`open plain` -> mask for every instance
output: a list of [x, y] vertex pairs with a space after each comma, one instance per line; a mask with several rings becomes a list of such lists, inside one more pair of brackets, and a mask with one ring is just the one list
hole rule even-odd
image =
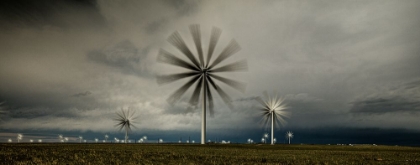
[[354, 146], [320, 145], [286, 145], [282, 144], [272, 145], [250, 144], [210, 144], [206, 145], [180, 144], [28, 144], [0, 144], [0, 160], [1, 164], [286, 164], [390, 164], [420, 164], [420, 147], [358, 145]]

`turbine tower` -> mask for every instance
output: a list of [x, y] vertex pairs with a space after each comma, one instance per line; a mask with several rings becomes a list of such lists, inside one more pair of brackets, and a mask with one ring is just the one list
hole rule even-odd
[[201, 140], [201, 144], [205, 144], [206, 140], [206, 118], [207, 102], [208, 104], [209, 112], [212, 117], [214, 108], [213, 97], [210, 89], [210, 85], [219, 94], [224, 102], [232, 109], [231, 99], [215, 82], [215, 80], [222, 82], [231, 87], [240, 91], [244, 92], [246, 85], [243, 83], [216, 75], [217, 73], [224, 72], [244, 71], [247, 70], [247, 61], [243, 60], [235, 62], [218, 67], [219, 64], [240, 50], [240, 47], [236, 41], [232, 40], [212, 62], [211, 61], [216, 45], [221, 34], [221, 29], [213, 27], [211, 34], [206, 58], [204, 57], [201, 39], [200, 27], [197, 23], [189, 27], [197, 51], [198, 61], [195, 55], [191, 52], [179, 33], [176, 31], [168, 38], [168, 42], [174, 46], [184, 54], [190, 61], [185, 61], [166, 51], [161, 49], [157, 58], [158, 62], [174, 65], [189, 70], [186, 72], [167, 75], [157, 76], [157, 83], [160, 85], [173, 82], [185, 78], [190, 78], [187, 82], [172, 94], [167, 100], [171, 104], [173, 104], [180, 99], [183, 94], [196, 82], [196, 85], [189, 102], [193, 107], [197, 107], [199, 100], [201, 90], [202, 92], [202, 109]]

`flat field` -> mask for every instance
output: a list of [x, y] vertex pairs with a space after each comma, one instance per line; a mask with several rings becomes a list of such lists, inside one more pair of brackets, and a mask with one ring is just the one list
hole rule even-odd
[[203, 145], [171, 144], [101, 144], [0, 144], [0, 164], [108, 164], [212, 164], [303, 164], [337, 164], [341, 165], [346, 164], [420, 164], [420, 147], [415, 147], [358, 145], [360, 146], [296, 145], [286, 145], [282, 144], [272, 145], [244, 144], [228, 144], [224, 145], [220, 144]]

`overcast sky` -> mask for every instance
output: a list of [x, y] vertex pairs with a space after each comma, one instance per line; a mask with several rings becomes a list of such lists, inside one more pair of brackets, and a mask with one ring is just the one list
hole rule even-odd
[[184, 84], [186, 80], [160, 86], [156, 83], [156, 75], [176, 73], [184, 69], [156, 62], [159, 49], [164, 49], [186, 60], [184, 56], [166, 40], [174, 32], [178, 30], [192, 51], [196, 52], [188, 27], [192, 24], [200, 24], [204, 51], [208, 49], [211, 27], [217, 27], [223, 30], [215, 51], [217, 55], [234, 38], [242, 48], [225, 63], [246, 59], [249, 71], [219, 74], [248, 84], [243, 93], [221, 84], [223, 88], [233, 99], [234, 109], [229, 109], [215, 92], [215, 115], [207, 119], [208, 137], [227, 136], [241, 132], [247, 132], [258, 137], [265, 129], [260, 125], [259, 105], [254, 99], [265, 91], [283, 96], [292, 116], [287, 120], [288, 124], [276, 131], [282, 137], [286, 130], [323, 129], [371, 129], [380, 130], [399, 129], [420, 132], [420, 21], [420, 1], [414, 0], [395, 1], [391, 0], [351, 1], [252, 1], [158, 1], [107, 1], [24, 1], [0, 2], [0, 100], [3, 113], [0, 128], [8, 133], [38, 131], [49, 132], [91, 132], [98, 133], [117, 132], [113, 120], [115, 113], [122, 108], [135, 110], [139, 117], [137, 127], [134, 131], [138, 135], [155, 133], [165, 137], [165, 132], [191, 132], [198, 138], [201, 124], [200, 109], [187, 113], [188, 101], [192, 93], [192, 88], [174, 106], [165, 101], [173, 92]]

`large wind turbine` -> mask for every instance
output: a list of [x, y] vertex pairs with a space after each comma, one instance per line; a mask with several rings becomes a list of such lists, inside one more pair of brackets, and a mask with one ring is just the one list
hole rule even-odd
[[117, 118], [113, 119], [118, 123], [114, 126], [119, 127], [120, 132], [123, 128], [125, 131], [125, 141], [123, 142], [127, 143], [128, 137], [128, 133], [131, 132], [131, 126], [136, 127], [134, 126], [136, 118], [138, 117], [133, 115], [136, 113], [129, 110], [131, 109], [129, 109], [125, 111], [122, 108], [121, 111], [116, 113]]
[[160, 85], [173, 82], [185, 78], [189, 78], [187, 82], [177, 90], [168, 98], [168, 103], [173, 104], [179, 100], [184, 93], [196, 82], [196, 85], [189, 102], [194, 107], [198, 105], [201, 89], [202, 91], [202, 113], [201, 136], [201, 144], [205, 144], [206, 140], [206, 118], [207, 100], [208, 102], [210, 115], [213, 115], [213, 110], [214, 106], [213, 101], [213, 97], [209, 86], [216, 90], [226, 104], [232, 109], [231, 99], [215, 82], [216, 79], [240, 91], [244, 92], [246, 84], [216, 75], [217, 73], [224, 72], [243, 71], [247, 70], [247, 61], [243, 60], [221, 66], [219, 64], [240, 50], [240, 47], [236, 41], [232, 40], [212, 62], [211, 61], [216, 45], [221, 34], [221, 29], [213, 27], [211, 34], [206, 58], [203, 54], [203, 50], [201, 40], [200, 25], [194, 24], [189, 27], [197, 51], [198, 61], [196, 57], [190, 50], [178, 32], [174, 32], [168, 39], [168, 41], [185, 55], [189, 60], [186, 61], [162, 49], [160, 51], [157, 60], [159, 62], [169, 64], [187, 69], [188, 71], [181, 73], [166, 75], [157, 77], [157, 83]]
[[271, 143], [273, 146], [274, 142], [274, 122], [279, 128], [280, 124], [284, 125], [287, 122], [283, 119], [290, 116], [290, 112], [285, 111], [286, 107], [283, 103], [284, 99], [278, 97], [277, 95], [273, 96], [268, 96], [267, 92], [263, 92], [264, 96], [264, 100], [259, 97], [258, 96], [257, 100], [262, 106], [263, 104], [262, 113], [264, 121], [264, 125], [267, 125], [268, 121], [272, 120], [271, 121]]

